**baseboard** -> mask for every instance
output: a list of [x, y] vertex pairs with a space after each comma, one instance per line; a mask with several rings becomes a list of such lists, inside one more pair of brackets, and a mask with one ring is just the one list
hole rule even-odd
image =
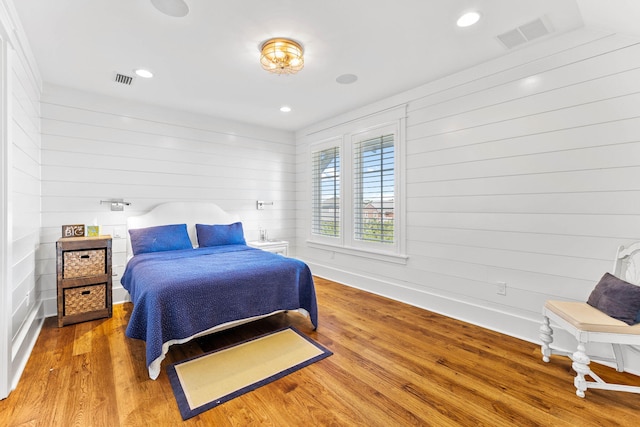
[[43, 325], [45, 316], [42, 302], [35, 305], [29, 314], [17, 337], [13, 341], [12, 349], [11, 370], [10, 374], [11, 378], [11, 390], [15, 389], [22, 374], [26, 366], [28, 360], [32, 352]]
[[[475, 304], [465, 301], [412, 288], [404, 284], [381, 280], [376, 278], [339, 269], [305, 260], [315, 276], [325, 278], [339, 283], [398, 301], [500, 333], [535, 344], [540, 345], [539, 330], [542, 320], [542, 314], [536, 318], [516, 315], [490, 307]], [[576, 342], [575, 338], [562, 329], [554, 328], [554, 340], [553, 347], [563, 351], [572, 352], [576, 350]], [[640, 359], [638, 355], [625, 350], [625, 371], [635, 375], [640, 375]], [[611, 347], [606, 345], [588, 344], [589, 354], [602, 357], [613, 357]], [[613, 364], [601, 363], [613, 368]], [[540, 353], [540, 364], [543, 357]]]
[[126, 290], [121, 286], [114, 286], [112, 292], [112, 298], [113, 304], [120, 304], [126, 302], [130, 302], [131, 300], [130, 296], [127, 290]]

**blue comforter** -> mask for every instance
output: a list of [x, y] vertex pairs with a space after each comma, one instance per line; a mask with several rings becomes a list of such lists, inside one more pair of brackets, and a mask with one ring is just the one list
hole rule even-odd
[[[313, 326], [317, 328], [317, 307], [314, 285], [310, 270], [304, 262], [242, 245], [228, 245], [194, 249], [149, 253], [134, 256], [128, 263], [121, 281], [122, 285], [130, 294], [134, 306], [126, 332], [127, 337], [145, 340], [147, 367], [156, 361], [159, 374], [159, 365], [172, 341], [185, 340], [212, 327], [232, 321], [268, 314], [278, 310], [295, 310], [302, 308], [308, 312]], [[162, 345], [169, 342], [164, 349]]]

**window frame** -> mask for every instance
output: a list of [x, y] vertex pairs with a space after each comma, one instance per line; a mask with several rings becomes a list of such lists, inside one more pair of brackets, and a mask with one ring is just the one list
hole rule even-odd
[[[311, 189], [313, 193], [313, 154], [328, 148], [333, 144], [338, 147], [340, 154], [340, 234], [339, 238], [327, 238], [313, 233], [313, 221], [315, 216], [313, 202], [315, 196], [312, 192], [311, 218], [308, 229], [307, 245], [312, 248], [321, 249], [395, 263], [406, 264], [408, 258], [406, 254], [406, 231], [405, 227], [406, 211], [404, 199], [405, 191], [405, 147], [406, 105], [402, 106], [358, 120], [315, 132], [316, 142], [310, 140], [308, 163], [312, 169], [309, 175], [312, 182]], [[393, 134], [394, 144], [394, 244], [356, 240], [354, 234], [355, 209], [354, 202], [354, 150], [356, 142], [366, 140], [370, 135], [374, 137]]]
[[[318, 242], [326, 243], [332, 245], [343, 245], [343, 234], [344, 219], [342, 215], [342, 194], [343, 182], [342, 178], [343, 174], [343, 160], [344, 162], [342, 147], [343, 144], [342, 137], [334, 137], [312, 145], [310, 152], [311, 175], [311, 197], [312, 203], [310, 228], [311, 240]], [[316, 180], [314, 164], [314, 155], [319, 152], [332, 149], [337, 147], [340, 159], [340, 178], [338, 192], [340, 199], [338, 207], [340, 213], [339, 217], [340, 231], [339, 235], [335, 237], [314, 233], [314, 223], [316, 220], [316, 214], [314, 210], [319, 191], [316, 187]]]
[[398, 253], [399, 242], [401, 238], [400, 230], [396, 229], [396, 219], [394, 216], [394, 228], [393, 243], [384, 243], [372, 241], [367, 241], [356, 238], [357, 228], [356, 222], [359, 220], [356, 217], [358, 210], [356, 206], [356, 182], [358, 181], [355, 175], [362, 172], [358, 170], [356, 157], [357, 145], [387, 135], [393, 135], [394, 157], [394, 204], [399, 192], [397, 162], [397, 140], [398, 130], [395, 124], [388, 124], [365, 130], [350, 135], [351, 142], [350, 151], [350, 159], [351, 163], [350, 180], [351, 194], [349, 199], [351, 206], [349, 219], [350, 225], [349, 235], [344, 237], [349, 239], [348, 246], [374, 251], [394, 253]]

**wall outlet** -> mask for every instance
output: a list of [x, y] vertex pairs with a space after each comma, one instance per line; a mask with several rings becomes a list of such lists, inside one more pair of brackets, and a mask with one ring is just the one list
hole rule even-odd
[[113, 238], [126, 238], [126, 231], [124, 226], [117, 226], [113, 227]]
[[506, 295], [506, 286], [507, 286], [506, 282], [497, 282], [496, 285], [496, 293], [499, 295]]

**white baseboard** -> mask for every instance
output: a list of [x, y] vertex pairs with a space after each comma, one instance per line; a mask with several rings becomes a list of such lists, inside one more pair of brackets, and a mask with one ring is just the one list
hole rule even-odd
[[121, 286], [114, 286], [112, 292], [112, 296], [113, 304], [120, 304], [126, 302], [130, 302], [131, 300], [129, 293]]
[[12, 351], [11, 370], [11, 390], [15, 389], [29, 359], [41, 330], [44, 322], [44, 317], [43, 303], [34, 305], [18, 335], [14, 340]]

